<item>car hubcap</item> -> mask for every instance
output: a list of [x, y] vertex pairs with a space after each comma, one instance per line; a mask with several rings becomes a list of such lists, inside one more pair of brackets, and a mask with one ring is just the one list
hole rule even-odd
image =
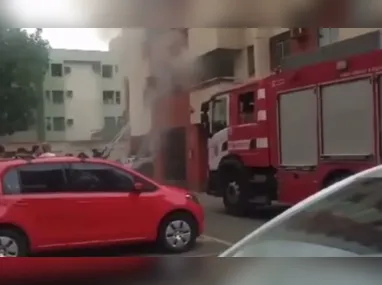
[[0, 236], [0, 257], [17, 257], [18, 255], [19, 249], [17, 244], [15, 240], [9, 237], [4, 236]]
[[166, 241], [171, 247], [176, 248], [180, 248], [184, 247], [190, 242], [191, 238], [191, 229], [190, 225], [186, 222], [181, 220], [175, 220], [177, 221], [173, 221], [167, 226], [166, 231]]
[[228, 184], [227, 191], [227, 195], [229, 202], [233, 203], [237, 203], [239, 198], [240, 191], [239, 184], [238, 186], [237, 182], [233, 181]]

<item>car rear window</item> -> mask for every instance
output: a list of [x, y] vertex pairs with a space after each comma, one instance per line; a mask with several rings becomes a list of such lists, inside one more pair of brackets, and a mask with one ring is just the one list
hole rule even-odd
[[42, 164], [33, 164], [20, 166], [8, 171], [3, 178], [3, 194], [34, 194], [55, 193], [64, 191], [66, 189], [67, 185], [64, 173], [64, 168], [62, 164], [58, 163], [46, 163]]

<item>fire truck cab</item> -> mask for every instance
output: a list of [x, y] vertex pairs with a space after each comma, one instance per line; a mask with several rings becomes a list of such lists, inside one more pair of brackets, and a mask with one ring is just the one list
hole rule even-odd
[[209, 174], [207, 194], [222, 197], [227, 212], [236, 215], [242, 215], [251, 207], [269, 205], [274, 201], [292, 205], [319, 191], [323, 188], [355, 173], [380, 163], [381, 159], [381, 127], [382, 49], [365, 54], [321, 63], [283, 72], [258, 81], [253, 81], [223, 93], [218, 94], [202, 105], [201, 121], [209, 135], [208, 147], [209, 159]]

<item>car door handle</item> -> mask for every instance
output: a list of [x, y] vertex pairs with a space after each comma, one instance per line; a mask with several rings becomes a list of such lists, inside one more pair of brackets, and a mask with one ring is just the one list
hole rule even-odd
[[17, 202], [15, 203], [17, 207], [18, 206], [24, 207], [30, 205], [26, 202]]

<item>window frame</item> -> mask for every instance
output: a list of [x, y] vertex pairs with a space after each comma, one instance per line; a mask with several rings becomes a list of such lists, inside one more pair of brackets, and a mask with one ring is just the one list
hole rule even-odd
[[284, 58], [291, 55], [291, 42], [290, 31], [287, 31], [280, 34], [274, 36], [270, 38], [269, 42], [270, 60], [270, 64], [271, 70], [273, 70], [277, 68], [281, 65], [283, 58]]
[[[115, 102], [115, 91], [111, 90], [104, 90], [102, 94], [103, 105], [113, 105]], [[108, 98], [109, 97], [111, 98]]]
[[[67, 180], [68, 178], [68, 186], [69, 190], [72, 186], [71, 175], [70, 171], [73, 170], [73, 166], [77, 165], [81, 165], [86, 167], [86, 165], [91, 165], [94, 167], [99, 167], [111, 169], [122, 175], [124, 175], [130, 179], [133, 187], [136, 182], [136, 175], [128, 171], [109, 164], [98, 162], [84, 161], [86, 162], [69, 162], [68, 165], [68, 171], [67, 176], [68, 174]], [[116, 189], [110, 188], [109, 192], [108, 189], [102, 190], [97, 190], [91, 191], [91, 190], [80, 192], [73, 192], [71, 193], [92, 194], [100, 194], [121, 193], [130, 193], [134, 192], [134, 189]], [[70, 190], [68, 191], [71, 192]]]
[[[101, 70], [101, 74], [103, 78], [109, 78], [109, 79], [113, 78], [114, 72], [114, 66], [109, 64], [104, 64], [103, 66], [102, 64]], [[110, 71], [110, 77], [107, 73], [108, 68], [107, 70], [108, 67]]]
[[[50, 66], [50, 75], [53, 77], [63, 77], [64, 74], [63, 69], [63, 64], [61, 63], [51, 63]], [[62, 66], [61, 67], [60, 75], [58, 75], [58, 66]], [[53, 72], [53, 67], [57, 67], [57, 75], [56, 72]]]
[[[21, 177], [20, 172], [23, 168], [36, 167], [46, 167], [47, 169], [51, 169], [55, 166], [61, 166], [61, 170], [63, 175], [64, 182], [66, 188], [68, 185], [67, 175], [66, 172], [68, 167], [67, 163], [61, 162], [52, 162], [48, 163], [40, 163], [28, 164], [18, 165], [10, 168], [6, 170], [2, 177], [1, 186], [2, 184], [2, 195], [6, 196], [19, 195], [23, 196], [38, 195], [48, 195], [63, 194], [67, 194], [66, 190], [59, 192], [60, 191], [53, 192], [33, 193], [23, 193], [23, 186], [21, 182]], [[12, 173], [16, 173], [17, 177], [18, 189], [19, 187], [18, 193], [7, 193], [7, 189], [5, 181], [7, 177], [7, 175]]]
[[[65, 92], [62, 90], [52, 90], [51, 93], [51, 100], [52, 104], [56, 105], [60, 105], [64, 104], [65, 100]], [[55, 100], [55, 97], [56, 97], [56, 99], [59, 98], [63, 99], [61, 100]], [[59, 96], [60, 97], [57, 97], [55, 96]]]
[[[66, 130], [66, 126], [65, 121], [66, 123], [65, 117], [61, 117], [63, 116], [59, 117], [52, 117], [52, 130], [56, 132], [62, 132]], [[57, 120], [58, 119], [63, 119], [63, 129], [57, 129], [56, 127], [55, 120]]]

